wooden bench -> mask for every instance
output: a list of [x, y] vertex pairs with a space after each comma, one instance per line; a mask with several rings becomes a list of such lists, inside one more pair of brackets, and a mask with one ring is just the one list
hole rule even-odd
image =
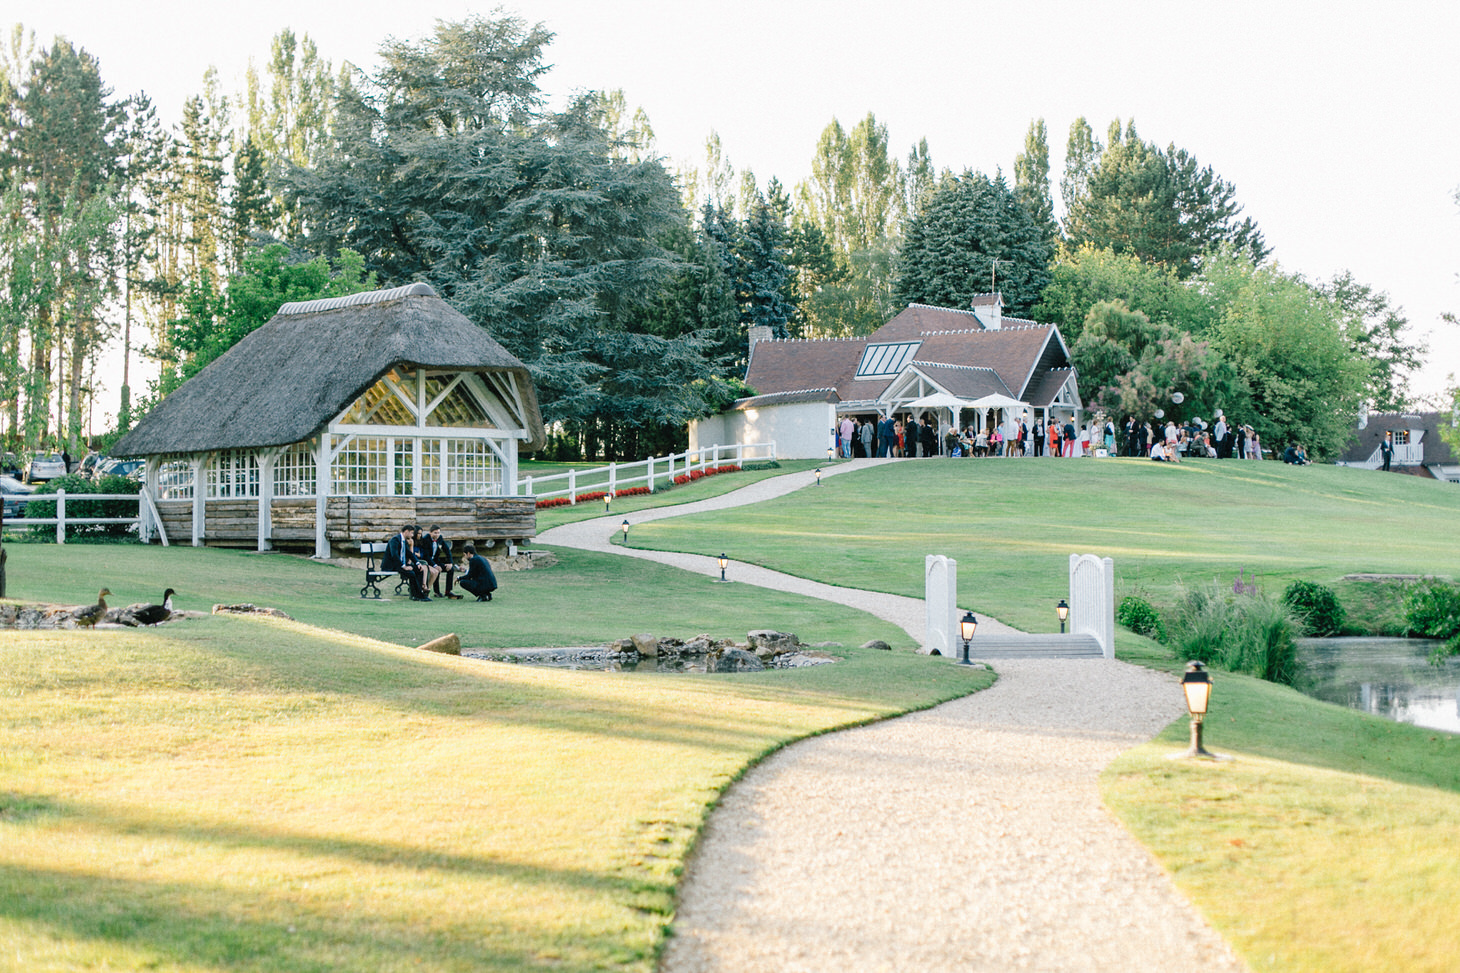
[[380, 570], [376, 566], [376, 556], [384, 553], [389, 545], [385, 542], [362, 542], [360, 546], [361, 553], [367, 558], [365, 571], [366, 583], [360, 590], [360, 597], [365, 598], [372, 594], [378, 600], [381, 596], [381, 591], [377, 584], [378, 581], [394, 577], [398, 578], [394, 593], [399, 597], [407, 579], [395, 571]]

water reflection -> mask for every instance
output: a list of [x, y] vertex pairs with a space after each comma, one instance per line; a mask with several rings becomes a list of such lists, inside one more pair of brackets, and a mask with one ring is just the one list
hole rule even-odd
[[1299, 688], [1309, 695], [1401, 722], [1460, 733], [1460, 659], [1453, 657], [1437, 668], [1427, 661], [1436, 643], [1428, 640], [1362, 637], [1358, 638], [1299, 639], [1299, 654], [1307, 668]]

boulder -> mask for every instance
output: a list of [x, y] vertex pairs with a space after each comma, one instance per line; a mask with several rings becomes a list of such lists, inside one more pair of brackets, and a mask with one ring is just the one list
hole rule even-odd
[[702, 634], [694, 637], [683, 644], [680, 650], [681, 654], [699, 656], [708, 654], [719, 647], [717, 642], [707, 634]]
[[422, 650], [452, 655], [461, 655], [461, 645], [459, 637], [453, 632], [422, 644], [418, 648]]
[[685, 644], [683, 640], [671, 637], [664, 637], [658, 639], [656, 643], [657, 649], [655, 655], [670, 657], [679, 657]]
[[259, 606], [250, 603], [232, 604], [233, 605], [215, 604], [212, 608], [212, 614], [228, 614], [255, 615], [281, 618], [288, 620], [292, 620], [291, 616], [278, 609], [269, 607]]
[[749, 651], [737, 648], [729, 648], [723, 652], [715, 663], [713, 672], [722, 673], [728, 673], [765, 670], [765, 666], [757, 656]]
[[658, 654], [658, 641], [652, 634], [635, 634], [628, 639], [641, 657], [655, 658]]
[[861, 648], [868, 649], [872, 649], [886, 651], [891, 651], [891, 646], [883, 640], [870, 640], [862, 645]]
[[797, 651], [800, 647], [800, 642], [796, 635], [772, 630], [756, 630], [748, 633], [747, 637], [750, 650], [763, 659], [772, 658], [778, 655]]

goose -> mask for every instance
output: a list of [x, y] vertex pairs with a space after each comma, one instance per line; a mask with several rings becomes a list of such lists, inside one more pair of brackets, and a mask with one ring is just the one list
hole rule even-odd
[[107, 611], [105, 597], [112, 594], [108, 588], [101, 588], [98, 597], [98, 602], [94, 605], [74, 609], [71, 614], [79, 627], [91, 628], [104, 617]]
[[175, 592], [173, 588], [166, 588], [161, 605], [150, 604], [142, 606], [131, 613], [138, 624], [153, 626], [169, 619], [173, 612], [172, 597]]

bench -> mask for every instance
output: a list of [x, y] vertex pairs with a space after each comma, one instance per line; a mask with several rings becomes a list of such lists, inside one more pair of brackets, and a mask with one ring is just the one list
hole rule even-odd
[[367, 558], [365, 571], [366, 583], [360, 590], [360, 597], [365, 598], [371, 595], [378, 600], [381, 596], [381, 591], [377, 584], [378, 581], [394, 577], [399, 577], [394, 592], [398, 597], [407, 582], [406, 578], [395, 571], [380, 570], [376, 566], [376, 556], [384, 553], [388, 546], [386, 542], [362, 542], [360, 546], [361, 553]]

